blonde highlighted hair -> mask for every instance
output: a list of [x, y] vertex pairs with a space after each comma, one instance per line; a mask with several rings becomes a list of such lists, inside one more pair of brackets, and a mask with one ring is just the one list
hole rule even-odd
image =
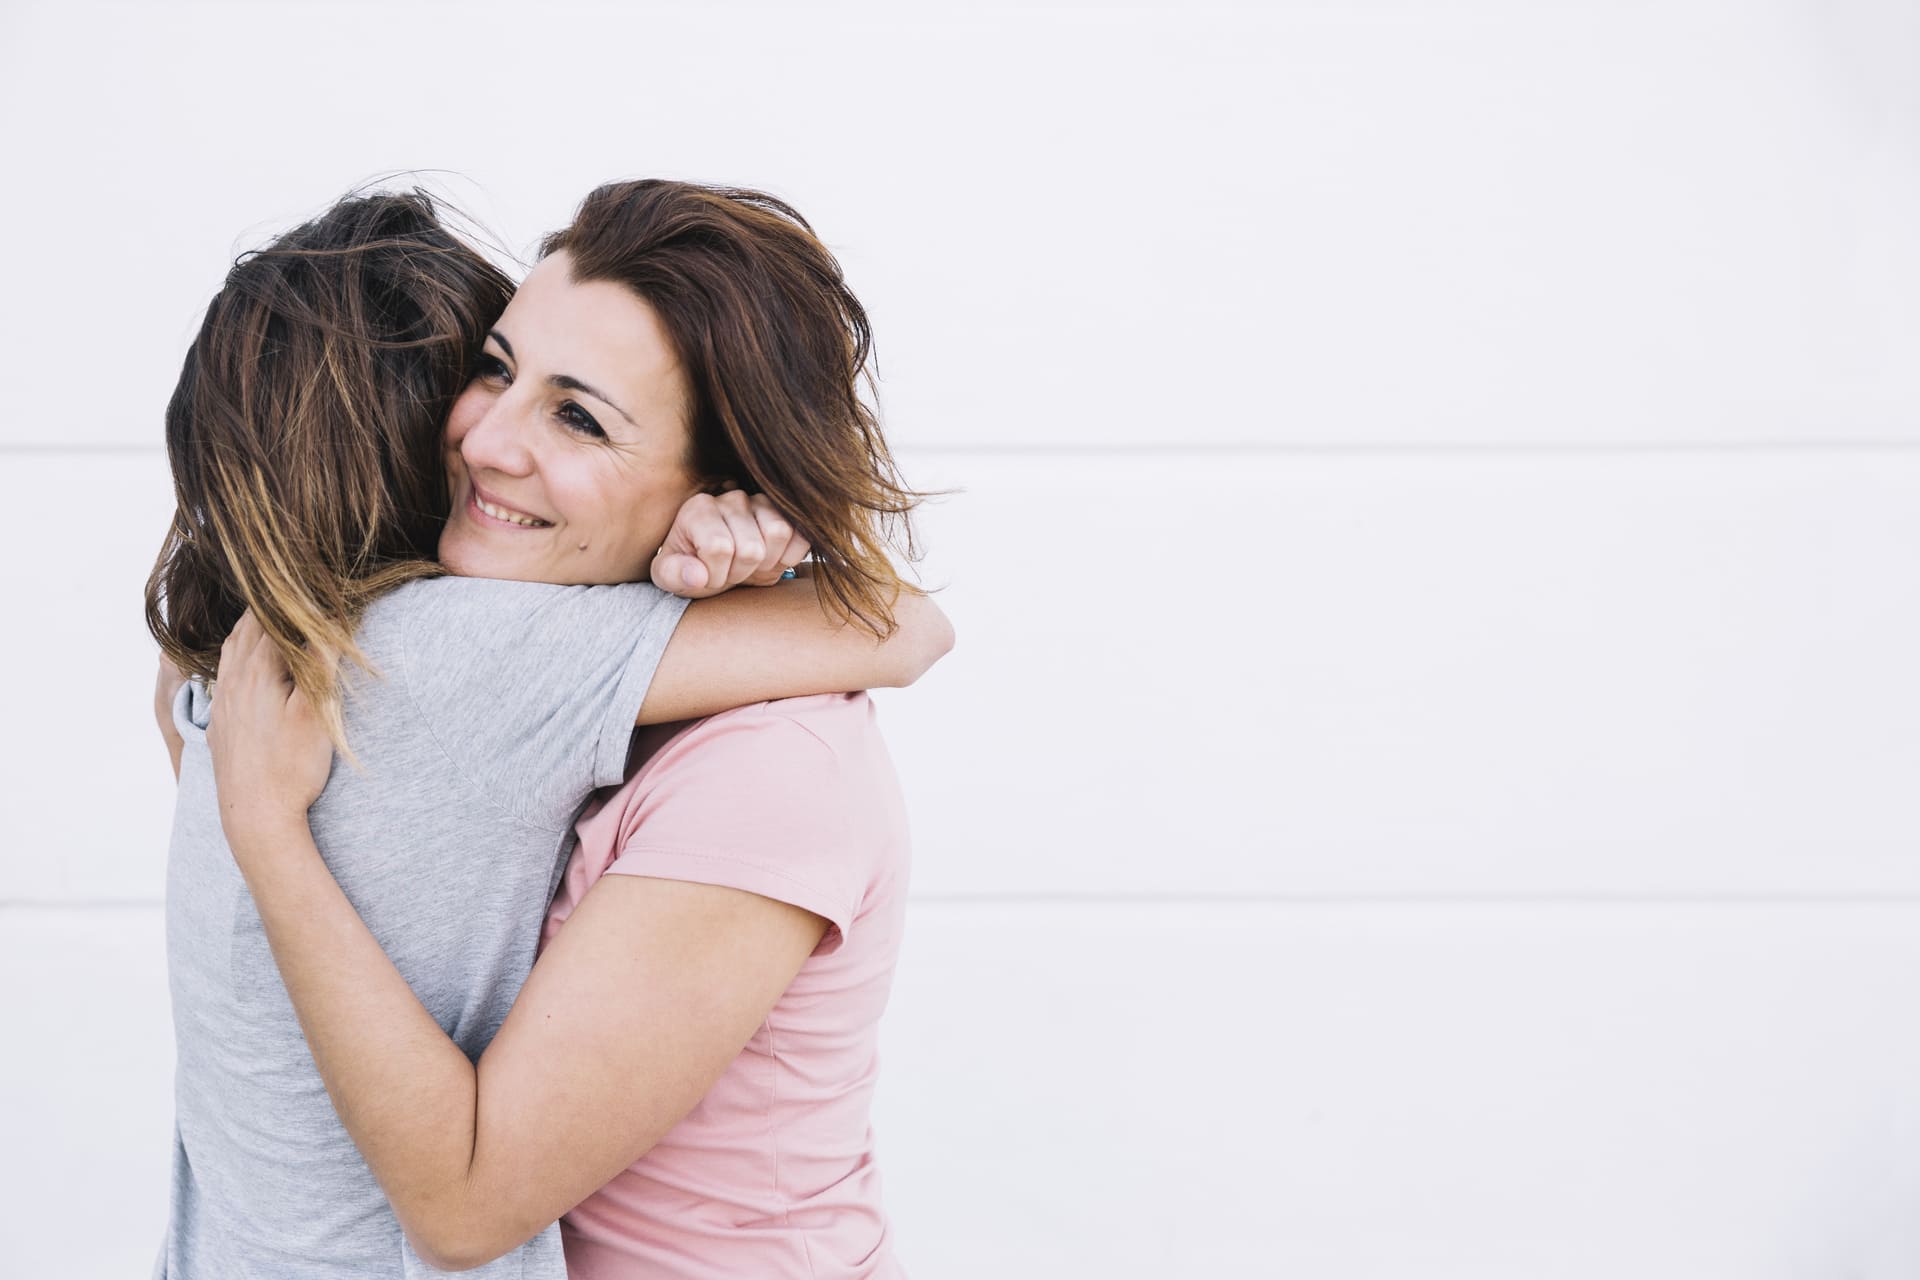
[[222, 643], [245, 609], [253, 612], [343, 752], [340, 661], [367, 665], [352, 636], [365, 606], [397, 585], [441, 572], [434, 559], [448, 499], [440, 436], [446, 413], [468, 379], [481, 344], [514, 291], [508, 278], [444, 225], [434, 198], [419, 191], [351, 197], [236, 262], [208, 309], [166, 410], [166, 441], [177, 506], [145, 591], [146, 623], [165, 653], [183, 672], [214, 679]]

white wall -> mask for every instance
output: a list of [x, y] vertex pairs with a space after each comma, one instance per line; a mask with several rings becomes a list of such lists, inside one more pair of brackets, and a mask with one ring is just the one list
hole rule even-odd
[[15, 3], [0, 11], [0, 238], [15, 287], [0, 314], [0, 467], [15, 535], [0, 549], [1, 655], [15, 727], [0, 763], [0, 1254], [23, 1275], [124, 1276], [150, 1261], [162, 1216], [171, 1058], [158, 904], [170, 784], [145, 711], [152, 664], [137, 597], [169, 505], [159, 413], [197, 315], [232, 254], [379, 172], [422, 166], [522, 251], [598, 180], [649, 173], [760, 185], [792, 198], [836, 249], [876, 319], [888, 423], [913, 481], [965, 490], [925, 513], [930, 560], [962, 647], [918, 688], [883, 700], [917, 828], [917, 898], [889, 1031], [879, 1135], [903, 1255], [916, 1276], [1896, 1277], [1920, 1272], [1920, 705], [1920, 360], [1920, 5], [1866, 0], [1535, 5], [1487, 0], [1216, 5], [519, 6], [413, 4]]

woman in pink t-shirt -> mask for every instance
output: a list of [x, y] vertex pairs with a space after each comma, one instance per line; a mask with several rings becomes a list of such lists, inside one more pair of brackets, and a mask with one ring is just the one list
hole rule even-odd
[[[226, 830], [333, 1103], [419, 1253], [438, 1267], [471, 1268], [512, 1249], [564, 1213], [569, 1269], [586, 1276], [890, 1276], [899, 1274], [880, 1201], [868, 1124], [877, 1028], [897, 954], [908, 868], [904, 808], [865, 694], [783, 700], [650, 731], [635, 744], [633, 778], [583, 819], [536, 965], [504, 1026], [475, 1064], [419, 1004], [325, 870], [305, 820], [332, 763], [329, 742], [271, 646], [243, 625], [223, 656], [212, 738]], [[824, 566], [821, 591], [882, 631], [900, 583], [886, 557], [885, 523], [912, 507], [857, 390], [867, 356], [866, 319], [826, 251], [792, 210], [761, 195], [671, 183], [626, 183], [597, 190], [524, 283], [490, 337], [479, 374], [448, 419], [456, 514], [440, 544], [445, 562], [476, 576], [565, 575], [575, 539], [646, 562], [658, 553], [620, 541], [616, 471], [680, 458], [693, 472], [757, 488], [790, 514]]]
[[577, 826], [579, 841], [547, 920], [542, 946], [565, 944], [562, 927], [604, 873], [720, 887], [791, 905], [808, 915], [820, 940], [733, 1060], [696, 1106], [631, 1166], [561, 1219], [569, 1271], [578, 1280], [633, 1276], [895, 1276], [867, 1116], [877, 1072], [877, 1035], [901, 941], [909, 858], [905, 808], [867, 694], [788, 698], [641, 732], [634, 750], [640, 768], [622, 788], [597, 802]]

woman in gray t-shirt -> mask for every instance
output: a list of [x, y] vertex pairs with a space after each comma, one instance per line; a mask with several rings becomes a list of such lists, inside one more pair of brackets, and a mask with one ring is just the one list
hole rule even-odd
[[[843, 527], [785, 523], [774, 504], [716, 491], [728, 479], [821, 486], [802, 460], [771, 454], [724, 476], [707, 467], [657, 388], [686, 381], [672, 361], [519, 371], [508, 342], [542, 352], [562, 335], [495, 326], [485, 306], [488, 267], [440, 229], [429, 207], [413, 196], [348, 201], [235, 268], [196, 341], [167, 419], [180, 510], [149, 591], [149, 616], [171, 660], [199, 675], [169, 701], [181, 781], [168, 872], [168, 948], [179, 1058], [172, 1214], [159, 1273], [184, 1277], [399, 1275], [427, 1272], [335, 1113], [268, 943], [277, 933], [238, 873], [224, 828], [273, 795], [295, 756], [233, 740], [219, 789], [208, 737], [248, 726], [213, 714], [236, 679], [215, 648], [245, 604], [316, 726], [324, 756], [307, 820], [325, 871], [412, 1005], [466, 1062], [487, 1048], [531, 965], [540, 919], [563, 861], [572, 821], [591, 788], [619, 781], [633, 724], [686, 718], [763, 698], [907, 682], [946, 645], [945, 621], [917, 594], [895, 600], [902, 631], [884, 646], [822, 612], [817, 591], [861, 607], [860, 547], [833, 546]], [[809, 541], [829, 556], [823, 579], [688, 603], [642, 581], [650, 575], [694, 595], [777, 578]], [[546, 1229], [479, 1274], [562, 1275], [554, 1232]], [[438, 542], [447, 577], [428, 562], [420, 525], [449, 481], [456, 508]], [[635, 335], [596, 314], [564, 338], [571, 347]], [[490, 345], [473, 380], [465, 376], [483, 334]], [[229, 683], [209, 697], [205, 678], [223, 667]], [[452, 408], [444, 455], [436, 424]]]

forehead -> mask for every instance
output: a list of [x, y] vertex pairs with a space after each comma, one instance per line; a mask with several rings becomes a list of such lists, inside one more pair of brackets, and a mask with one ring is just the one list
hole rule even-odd
[[668, 336], [654, 309], [625, 286], [606, 281], [574, 281], [569, 257], [562, 251], [540, 262], [526, 278], [496, 326], [511, 344], [523, 374], [536, 365], [539, 375], [566, 374], [597, 385], [614, 384], [632, 393], [653, 392], [662, 381], [678, 384], [679, 364]]

